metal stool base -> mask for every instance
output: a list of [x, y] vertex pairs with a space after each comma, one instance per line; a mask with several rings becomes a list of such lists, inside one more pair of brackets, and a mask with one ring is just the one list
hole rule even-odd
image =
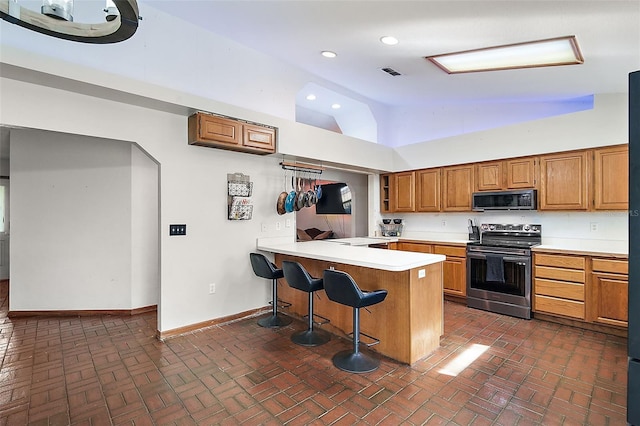
[[355, 373], [368, 373], [377, 370], [380, 364], [379, 360], [371, 357], [361, 352], [354, 352], [350, 349], [345, 351], [341, 351], [334, 355], [332, 359], [334, 366], [344, 371]]
[[310, 346], [308, 347], [318, 346], [327, 343], [331, 338], [329, 334], [325, 332], [317, 330], [311, 330], [307, 329], [299, 332], [297, 332], [291, 335], [291, 341], [296, 344], [303, 346]]
[[292, 318], [286, 316], [275, 314], [277, 315], [271, 315], [265, 318], [263, 318], [257, 321], [258, 325], [268, 328], [276, 328], [285, 326], [291, 324]]

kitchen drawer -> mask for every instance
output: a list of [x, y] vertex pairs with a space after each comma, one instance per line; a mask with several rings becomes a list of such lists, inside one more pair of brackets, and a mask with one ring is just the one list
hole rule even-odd
[[584, 284], [562, 282], [544, 279], [540, 279], [536, 278], [534, 282], [534, 295], [542, 295], [566, 299], [570, 299], [583, 302], [585, 299], [585, 288]]
[[593, 258], [592, 261], [592, 270], [595, 272], [605, 272], [619, 274], [628, 274], [628, 261], [624, 260], [605, 259]]
[[438, 254], [442, 254], [448, 256], [466, 258], [466, 247], [452, 246], [439, 245], [435, 245], [432, 253]]
[[419, 252], [424, 253], [429, 253], [429, 254], [433, 253], [433, 245], [429, 244], [406, 242], [401, 241], [397, 243], [397, 249], [401, 251]]
[[566, 269], [553, 267], [541, 266], [535, 265], [534, 272], [535, 270], [534, 276], [537, 278], [546, 278], [563, 281], [568, 281], [580, 283], [584, 283], [587, 281], [585, 279], [586, 275], [584, 270]]
[[534, 260], [535, 265], [548, 266], [554, 267], [576, 269], [580, 269], [584, 270], [586, 265], [586, 261], [585, 257], [542, 254], [535, 253]]
[[534, 306], [535, 312], [547, 313], [566, 316], [583, 320], [585, 319], [585, 306], [584, 302], [575, 301], [540, 295], [534, 295]]

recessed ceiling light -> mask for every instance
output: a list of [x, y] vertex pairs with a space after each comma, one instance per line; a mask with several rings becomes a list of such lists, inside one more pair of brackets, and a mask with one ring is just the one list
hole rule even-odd
[[312, 94], [308, 94], [306, 97], [306, 99], [311, 101], [316, 100], [316, 95]]
[[398, 39], [392, 36], [384, 36], [380, 38], [380, 40], [381, 42], [386, 45], [395, 45], [399, 43]]
[[330, 51], [323, 51], [321, 52], [322, 56], [323, 56], [327, 58], [334, 58], [338, 55], [334, 52]]
[[486, 48], [424, 57], [449, 74], [457, 73], [511, 69], [578, 64], [582, 64], [584, 60], [577, 43], [575, 36], [562, 37]]
[[331, 105], [331, 108], [336, 109], [340, 109], [341, 107], [341, 105], [337, 103], [335, 103]]

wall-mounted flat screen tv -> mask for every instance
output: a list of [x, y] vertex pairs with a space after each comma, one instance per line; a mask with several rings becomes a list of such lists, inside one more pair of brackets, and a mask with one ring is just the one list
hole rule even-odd
[[322, 194], [316, 205], [316, 214], [351, 214], [351, 207], [352, 199], [351, 192], [346, 183], [332, 183], [321, 185]]

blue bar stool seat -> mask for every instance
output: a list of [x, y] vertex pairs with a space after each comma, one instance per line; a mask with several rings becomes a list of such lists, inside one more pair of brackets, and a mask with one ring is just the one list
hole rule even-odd
[[290, 287], [303, 291], [308, 293], [308, 329], [294, 333], [290, 339], [295, 343], [304, 346], [318, 346], [328, 342], [330, 339], [330, 335], [323, 331], [314, 329], [314, 322], [313, 299], [315, 292], [323, 289], [323, 278], [312, 278], [299, 262], [283, 260], [282, 265], [284, 276]]
[[284, 277], [282, 269], [279, 269], [263, 255], [258, 253], [250, 253], [250, 259], [253, 270], [256, 275], [260, 277], [272, 280], [272, 314], [268, 317], [258, 320], [258, 324], [263, 327], [274, 328], [285, 326], [292, 322], [292, 318], [278, 314], [277, 307], [278, 302], [277, 293], [277, 280]]
[[355, 373], [364, 373], [374, 371], [379, 367], [380, 361], [364, 353], [360, 352], [359, 348], [360, 340], [360, 308], [364, 308], [382, 302], [387, 296], [387, 290], [377, 290], [369, 292], [365, 292], [360, 289], [351, 276], [344, 272], [333, 270], [324, 270], [323, 281], [326, 294], [330, 300], [353, 308], [353, 346], [352, 350], [341, 351], [332, 358], [334, 366], [345, 371]]

